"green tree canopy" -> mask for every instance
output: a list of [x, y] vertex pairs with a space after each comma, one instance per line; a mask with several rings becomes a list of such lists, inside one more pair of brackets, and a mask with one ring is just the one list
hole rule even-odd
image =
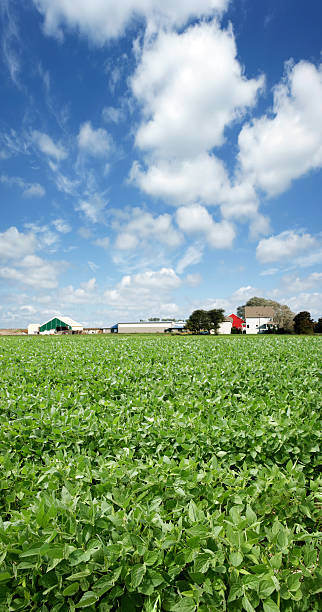
[[304, 334], [308, 335], [314, 333], [314, 323], [309, 312], [307, 311], [300, 311], [294, 318], [294, 329], [295, 333], [300, 334]]
[[219, 325], [224, 319], [224, 310], [222, 309], [212, 309], [208, 311], [207, 312], [211, 322], [211, 329], [214, 329], [216, 333], [217, 332]]
[[315, 333], [322, 333], [322, 318], [319, 318], [317, 322], [315, 323], [314, 328]]
[[205, 310], [198, 309], [193, 311], [186, 323], [186, 328], [191, 331], [195, 333], [200, 333], [200, 331], [210, 330], [210, 326], [211, 324], [209, 316]]
[[245, 304], [237, 308], [237, 315], [245, 320], [245, 306], [269, 306], [273, 307], [274, 311], [274, 321], [280, 329], [282, 328], [286, 331], [293, 331], [293, 320], [295, 315], [288, 306], [272, 300], [261, 297], [254, 296], [248, 300]]
[[208, 311], [200, 309], [193, 311], [186, 323], [186, 328], [195, 333], [200, 333], [200, 331], [210, 331], [208, 330], [213, 329], [217, 332], [219, 325], [224, 319], [224, 313], [223, 309], [212, 309]]

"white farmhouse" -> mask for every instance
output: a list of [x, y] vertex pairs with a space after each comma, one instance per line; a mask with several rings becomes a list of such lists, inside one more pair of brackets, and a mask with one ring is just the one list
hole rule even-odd
[[258, 334], [262, 333], [266, 331], [271, 327], [275, 326], [273, 319], [274, 313], [273, 307], [269, 306], [245, 306], [245, 313], [246, 327], [245, 325], [246, 334]]

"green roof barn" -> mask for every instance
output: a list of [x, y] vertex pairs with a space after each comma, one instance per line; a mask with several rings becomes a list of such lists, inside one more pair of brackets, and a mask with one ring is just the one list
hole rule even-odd
[[83, 326], [70, 318], [71, 317], [59, 316], [55, 316], [43, 324], [39, 326], [39, 333], [44, 333], [44, 332], [53, 330], [56, 331], [63, 331], [67, 330], [78, 331], [83, 331]]

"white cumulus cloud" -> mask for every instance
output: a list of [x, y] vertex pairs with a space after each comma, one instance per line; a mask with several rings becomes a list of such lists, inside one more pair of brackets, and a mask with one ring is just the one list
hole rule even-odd
[[242, 172], [258, 187], [263, 190], [270, 196], [276, 195], [286, 190], [290, 185], [292, 181], [304, 175], [311, 170], [322, 167], [322, 65], [316, 67], [308, 62], [302, 61], [288, 70], [286, 77], [274, 90], [274, 103], [272, 112], [252, 121], [243, 127], [239, 135], [239, 159]]
[[[322, 290], [322, 272], [313, 272], [305, 277], [301, 277], [296, 274], [285, 275], [281, 280], [281, 283], [283, 290], [289, 293], [295, 293], [304, 292], [308, 290], [316, 287]], [[322, 317], [322, 311], [321, 314]]]
[[174, 288], [178, 287], [181, 283], [181, 281], [175, 272], [172, 268], [162, 268], [157, 271], [150, 271], [150, 270], [134, 275], [132, 282], [136, 285], [140, 287], [146, 287], [160, 289], [165, 290]]
[[310, 315], [317, 319], [321, 317], [322, 301], [322, 292], [308, 292], [304, 291], [287, 299], [287, 303], [293, 312], [308, 311], [312, 314]]
[[16, 282], [39, 289], [53, 289], [57, 287], [58, 283], [57, 277], [59, 273], [59, 266], [54, 262], [49, 262], [35, 255], [28, 255], [17, 262], [16, 261], [14, 266], [4, 266], [0, 267], [0, 277], [10, 281]]
[[165, 314], [177, 313], [179, 309], [173, 300], [172, 292], [179, 288], [182, 282], [176, 273], [172, 268], [163, 267], [158, 270], [153, 270], [149, 269], [132, 275], [125, 275], [117, 285], [113, 288], [104, 292], [103, 300], [108, 306], [113, 307], [120, 313], [132, 313], [132, 317], [140, 318]]
[[52, 223], [57, 231], [60, 233], [65, 234], [70, 232], [72, 228], [71, 227], [67, 222], [60, 218], [56, 218]]
[[143, 106], [144, 118], [136, 135], [136, 143], [141, 149], [151, 151], [160, 158], [176, 157], [187, 158], [197, 155], [224, 143], [224, 128], [241, 116], [247, 107], [254, 105], [257, 94], [263, 85], [263, 78], [248, 79], [244, 76], [242, 68], [236, 57], [237, 52], [233, 35], [230, 30], [222, 30], [216, 21], [192, 26], [182, 34], [161, 31], [156, 39], [144, 47], [139, 65], [132, 79], [132, 89], [135, 96]]
[[35, 5], [44, 17], [44, 29], [47, 34], [62, 36], [62, 26], [70, 28], [88, 36], [90, 40], [98, 44], [104, 44], [107, 40], [122, 35], [129, 24], [136, 18], [144, 18], [152, 30], [159, 26], [182, 26], [191, 18], [196, 18], [212, 15], [216, 12], [222, 12], [228, 6], [228, 0], [175, 0], [123, 0], [119, 2], [112, 0], [79, 0], [75, 2], [71, 0], [34, 0]]
[[94, 241], [94, 244], [104, 249], [106, 249], [108, 248], [110, 244], [110, 240], [108, 236], [104, 236], [106, 237], [99, 238]]
[[4, 232], [0, 234], [0, 258], [4, 260], [17, 259], [32, 254], [37, 246], [37, 241], [35, 236], [32, 232], [26, 233], [21, 232], [14, 226], [8, 229]]
[[140, 242], [143, 246], [149, 242], [156, 241], [169, 247], [177, 247], [183, 242], [182, 234], [174, 227], [171, 215], [167, 213], [155, 216], [151, 213], [144, 210], [139, 207], [134, 207], [129, 214], [126, 223], [121, 224], [119, 232], [117, 236], [115, 246], [121, 250], [130, 250], [136, 248]]
[[96, 302], [97, 300], [97, 296], [93, 295], [97, 288], [95, 278], [91, 278], [90, 280], [85, 282], [81, 283], [79, 287], [75, 289], [73, 285], [69, 285], [63, 288], [59, 292], [58, 299], [61, 304], [82, 304], [91, 303], [95, 297]]
[[[255, 235], [268, 232], [268, 220], [258, 213], [258, 197], [252, 182], [241, 175], [231, 182], [224, 164], [214, 153], [214, 149], [222, 146], [225, 141], [225, 130], [235, 122], [241, 120], [249, 108], [253, 107], [264, 84], [264, 78], [248, 79], [238, 59], [234, 36], [231, 29], [222, 29], [216, 21], [192, 25], [182, 33], [163, 31], [142, 47], [138, 65], [131, 82], [133, 94], [142, 107], [142, 119], [136, 134], [136, 145], [143, 152], [144, 162], [134, 161], [129, 177], [142, 191], [177, 205], [190, 204], [219, 205], [224, 219], [252, 220], [251, 234]], [[214, 246], [225, 242], [220, 236], [226, 233], [226, 244], [231, 243], [234, 233], [232, 225], [226, 222], [223, 234], [214, 224], [208, 234], [208, 242]]]
[[181, 207], [177, 209], [176, 216], [177, 223], [181, 230], [188, 234], [200, 234], [212, 248], [227, 248], [231, 247], [235, 236], [235, 231], [233, 226], [228, 220], [223, 220], [219, 222], [215, 222], [205, 207], [198, 204], [196, 205]]
[[83, 123], [80, 129], [78, 136], [78, 145], [81, 151], [86, 154], [96, 157], [102, 157], [107, 156], [110, 152], [112, 142], [111, 138], [105, 129], [101, 128], [95, 130], [92, 126], [90, 121]]
[[121, 231], [117, 236], [115, 241], [115, 245], [116, 249], [121, 250], [131, 250], [136, 248], [139, 242], [137, 237], [135, 234], [124, 231]]
[[167, 200], [176, 204], [193, 203], [199, 200], [206, 204], [212, 205], [221, 203], [223, 198], [223, 191], [228, 188], [228, 178], [223, 163], [213, 155], [202, 153], [191, 158], [185, 159], [161, 159], [149, 163], [147, 170], [143, 170], [137, 162], [134, 163], [131, 170], [130, 177], [142, 190], [151, 195]]
[[262, 263], [268, 263], [293, 258], [310, 250], [313, 250], [317, 245], [317, 239], [308, 233], [300, 233], [293, 230], [286, 230], [278, 235], [263, 239], [259, 242], [256, 251], [256, 258]]

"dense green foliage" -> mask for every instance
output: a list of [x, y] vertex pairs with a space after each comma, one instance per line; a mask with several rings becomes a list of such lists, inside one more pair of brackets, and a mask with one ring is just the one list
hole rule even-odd
[[219, 326], [222, 321], [224, 321], [224, 311], [223, 309], [199, 310], [194, 311], [187, 320], [185, 327], [189, 330], [195, 333], [199, 333], [203, 330], [209, 330], [213, 329], [216, 333]]
[[294, 318], [294, 329], [295, 333], [300, 334], [305, 334], [309, 335], [314, 333], [314, 322], [311, 318], [310, 312], [306, 311], [302, 311], [297, 314]]
[[230, 610], [275, 612], [279, 610], [300, 612], [318, 610], [321, 581], [318, 520], [321, 513], [320, 463], [321, 341], [319, 337], [110, 337], [58, 337], [2, 338], [0, 346], [1, 437], [0, 610], [70, 611], [81, 609], [96, 610], [199, 612]]
[[315, 322], [314, 329], [315, 333], [322, 333], [322, 316], [321, 319], [320, 317], [316, 323]]

